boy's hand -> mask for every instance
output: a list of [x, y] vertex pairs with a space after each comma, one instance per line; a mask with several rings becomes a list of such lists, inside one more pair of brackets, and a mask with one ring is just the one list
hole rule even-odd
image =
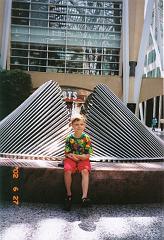
[[84, 154], [80, 155], [76, 155], [79, 160], [83, 161], [84, 160], [88, 160], [90, 156], [90, 154]]
[[79, 158], [75, 155], [77, 154], [69, 153], [67, 156], [73, 160], [75, 161], [79, 161]]

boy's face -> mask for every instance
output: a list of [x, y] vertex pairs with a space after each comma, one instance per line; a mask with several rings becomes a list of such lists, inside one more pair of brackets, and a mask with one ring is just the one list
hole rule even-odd
[[85, 122], [82, 120], [77, 120], [73, 122], [72, 125], [73, 128], [75, 133], [82, 133], [84, 131], [85, 127]]

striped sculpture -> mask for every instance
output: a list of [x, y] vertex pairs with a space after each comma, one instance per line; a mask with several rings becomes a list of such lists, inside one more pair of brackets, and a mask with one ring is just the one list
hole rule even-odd
[[46, 156], [63, 156], [64, 141], [66, 136], [70, 130], [69, 125], [69, 114], [65, 103], [63, 99], [61, 90], [59, 86], [56, 82], [52, 81], [48, 81], [36, 90], [33, 94], [14, 111], [4, 119], [0, 122], [0, 152], [3, 153], [31, 155]]
[[101, 84], [94, 89], [88, 107], [86, 117], [87, 115], [87, 127], [86, 132], [91, 136], [93, 144], [94, 150], [94, 158], [101, 159], [103, 158], [108, 159], [158, 159], [163, 159], [164, 155], [164, 147], [163, 142], [159, 138], [149, 131], [149, 129], [143, 125], [139, 119], [129, 110], [115, 94], [111, 92], [109, 88], [105, 85]]
[[[65, 103], [63, 99], [61, 90], [58, 84], [53, 81], [48, 81], [40, 87], [24, 102], [14, 111], [3, 120], [0, 123], [0, 156], [2, 157], [6, 155], [24, 157], [29, 156], [32, 158], [37, 159], [44, 157], [44, 159], [58, 159], [64, 157], [64, 143], [66, 135], [71, 132], [71, 128], [69, 126], [70, 116]], [[113, 160], [143, 160], [147, 159], [152, 160], [159, 160], [163, 159], [164, 153], [164, 146], [161, 140], [147, 129], [133, 113], [123, 104], [121, 100], [110, 91], [107, 86], [100, 84], [94, 90], [89, 101], [86, 115], [87, 119], [87, 124], [86, 131], [91, 137], [94, 149], [94, 154], [91, 159], [92, 161]]]

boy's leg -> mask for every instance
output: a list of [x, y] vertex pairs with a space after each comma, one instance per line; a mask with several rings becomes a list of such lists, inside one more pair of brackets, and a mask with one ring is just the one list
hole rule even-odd
[[70, 211], [71, 210], [72, 200], [71, 183], [72, 185], [72, 173], [74, 173], [76, 169], [76, 165], [74, 161], [73, 163], [73, 160], [67, 158], [67, 159], [64, 160], [64, 179], [67, 195], [65, 199], [64, 209], [67, 211]]
[[72, 172], [70, 171], [65, 171], [64, 174], [65, 188], [66, 186], [67, 195], [65, 199], [64, 208], [64, 210], [69, 211], [71, 210], [72, 200], [71, 186], [72, 180]]
[[82, 181], [82, 199], [85, 198], [87, 198], [88, 191], [89, 181], [89, 173], [87, 169], [83, 169], [82, 171], [81, 169]]
[[78, 169], [80, 173], [81, 171], [82, 179], [82, 207], [86, 207], [90, 206], [90, 200], [87, 195], [88, 195], [89, 179], [89, 174], [91, 170], [91, 167], [89, 159], [88, 160], [80, 161], [78, 165]]
[[67, 196], [71, 196], [71, 192], [72, 176], [72, 172], [73, 174], [76, 170], [76, 163], [72, 160], [68, 158], [67, 157], [64, 161], [64, 177], [65, 185], [67, 193]]
[[71, 196], [72, 195], [71, 191], [72, 177], [72, 172], [70, 171], [65, 171], [64, 174], [64, 178], [66, 190], [67, 192], [67, 196]]
[[78, 164], [78, 171], [81, 172], [82, 178], [82, 199], [85, 198], [87, 198], [89, 183], [89, 172], [91, 171], [91, 167], [90, 162], [89, 160], [82, 160], [84, 161], [80, 161]]
[[91, 206], [91, 204], [90, 200], [87, 196], [88, 194], [89, 178], [89, 171], [87, 169], [83, 169], [81, 172], [82, 178], [82, 193], [83, 191], [82, 198], [82, 207], [87, 207]]

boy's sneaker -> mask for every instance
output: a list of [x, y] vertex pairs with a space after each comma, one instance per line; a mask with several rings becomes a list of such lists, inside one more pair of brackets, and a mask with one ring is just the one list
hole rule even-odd
[[91, 205], [91, 200], [88, 198], [82, 198], [82, 206], [83, 208], [88, 207], [92, 206]]
[[69, 211], [71, 210], [72, 202], [72, 196], [67, 196], [65, 199], [64, 206], [64, 210]]

